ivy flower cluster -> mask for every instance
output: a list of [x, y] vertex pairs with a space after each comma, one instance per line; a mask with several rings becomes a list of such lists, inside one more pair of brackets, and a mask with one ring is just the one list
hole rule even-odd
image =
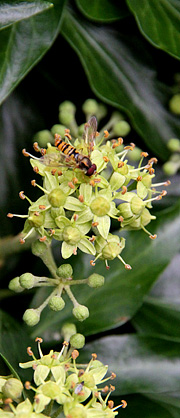
[[[105, 107], [93, 100], [88, 99], [82, 107], [88, 121], [83, 125], [78, 126], [75, 117], [75, 106], [70, 102], [65, 102], [60, 105], [59, 112], [59, 117], [61, 124], [54, 125], [50, 131], [42, 131], [36, 136], [41, 144], [48, 139], [47, 148], [41, 147], [36, 140], [34, 144], [34, 149], [41, 154], [40, 158], [33, 156], [23, 149], [24, 156], [29, 156], [34, 172], [42, 177], [43, 185], [38, 184], [36, 180], [31, 181], [32, 186], [40, 188], [42, 195], [35, 202], [31, 201], [22, 190], [19, 195], [21, 199], [27, 199], [29, 203], [28, 215], [14, 215], [9, 212], [8, 217], [19, 216], [26, 219], [20, 243], [23, 244], [30, 235], [34, 234], [35, 238], [32, 251], [43, 259], [54, 278], [55, 292], [52, 298], [59, 298], [58, 306], [64, 306], [61, 296], [62, 290], [66, 291], [73, 302], [75, 312], [77, 307], [74, 298], [67, 282], [68, 277], [72, 278], [72, 274], [65, 278], [60, 276], [60, 281], [54, 261], [50, 260], [49, 250], [52, 240], [61, 242], [61, 255], [65, 260], [81, 251], [92, 256], [90, 263], [94, 267], [97, 260], [103, 260], [108, 270], [110, 261], [118, 258], [127, 270], [131, 270], [131, 266], [123, 259], [121, 254], [125, 246], [125, 239], [120, 236], [122, 230], [137, 230], [142, 229], [152, 240], [157, 237], [145, 228], [155, 217], [150, 212], [152, 201], [160, 199], [167, 194], [165, 190], [158, 191], [155, 187], [166, 186], [171, 182], [157, 183], [153, 182], [155, 171], [153, 167], [157, 162], [156, 158], [147, 159], [148, 155], [146, 152], [138, 152], [140, 159], [137, 167], [129, 163], [127, 154], [135, 152], [136, 148], [134, 143], [123, 147], [123, 139], [119, 135], [123, 132], [124, 136], [129, 133], [129, 125], [118, 112], [114, 113], [104, 128], [97, 132], [97, 122], [107, 114]], [[29, 277], [30, 283], [29, 288], [40, 284], [50, 285], [47, 278], [42, 280]], [[21, 291], [24, 284], [17, 277], [10, 285], [13, 290]], [[115, 234], [111, 232], [112, 221], [116, 222], [119, 231]], [[51, 144], [53, 135], [55, 133], [55, 145]], [[85, 315], [82, 320], [89, 315], [87, 311]]]
[[[32, 384], [28, 381], [25, 384], [26, 391], [31, 390], [36, 394], [32, 403], [27, 396], [26, 401], [22, 401], [22, 396], [23, 384], [17, 379], [13, 378], [0, 378], [0, 385], [1, 401], [0, 408], [0, 416], [9, 418], [19, 416], [30, 418], [52, 416], [57, 417], [61, 413], [64, 417], [71, 418], [112, 418], [116, 416], [120, 407], [125, 408], [127, 403], [123, 400], [119, 406], [114, 406], [114, 402], [108, 398], [115, 389], [112, 384], [108, 385], [107, 382], [112, 380], [116, 377], [115, 373], [111, 373], [110, 377], [105, 377], [108, 367], [97, 359], [95, 352], [87, 365], [78, 364], [76, 360], [79, 355], [79, 351], [75, 347], [82, 348], [84, 344], [84, 336], [76, 333], [75, 325], [71, 324], [65, 324], [62, 331], [70, 337], [70, 348], [68, 349], [68, 342], [64, 341], [62, 348], [60, 352], [56, 352], [52, 350], [47, 355], [43, 355], [40, 345], [42, 341], [41, 337], [36, 339], [38, 346], [40, 358], [36, 359], [30, 347], [28, 347], [27, 351], [32, 360], [26, 363], [20, 363], [20, 367], [24, 369], [31, 367], [34, 371], [33, 379], [35, 384]], [[105, 395], [105, 400], [102, 396]], [[19, 405], [15, 406], [16, 402]], [[14, 381], [12, 386], [12, 379]]]

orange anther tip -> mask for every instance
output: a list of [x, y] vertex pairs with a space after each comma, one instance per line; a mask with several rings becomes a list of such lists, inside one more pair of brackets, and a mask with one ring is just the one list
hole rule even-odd
[[125, 268], [128, 270], [131, 270], [132, 268], [129, 264], [125, 264]]
[[7, 216], [7, 217], [12, 218], [14, 215], [12, 213], [8, 213]]
[[154, 235], [150, 235], [149, 238], [153, 240], [157, 238], [157, 235], [155, 233]]
[[19, 239], [20, 244], [24, 244], [25, 242], [25, 240], [21, 238], [20, 241]]
[[127, 406], [127, 402], [125, 400], [121, 400], [122, 404], [122, 408], [126, 408]]

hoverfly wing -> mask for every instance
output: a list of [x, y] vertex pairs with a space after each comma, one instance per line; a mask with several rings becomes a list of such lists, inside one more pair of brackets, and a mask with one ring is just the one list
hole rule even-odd
[[78, 395], [82, 390], [84, 385], [84, 381], [76, 385], [74, 392], [74, 393]]
[[86, 144], [93, 143], [96, 136], [97, 128], [97, 120], [95, 116], [94, 116], [89, 119], [89, 120], [85, 125], [84, 129], [84, 133], [83, 137], [84, 139]]
[[73, 167], [74, 169], [75, 164], [76, 163], [67, 156], [60, 152], [55, 153], [55, 152], [53, 153], [48, 153], [43, 156], [39, 159], [40, 162], [45, 165], [51, 167]]

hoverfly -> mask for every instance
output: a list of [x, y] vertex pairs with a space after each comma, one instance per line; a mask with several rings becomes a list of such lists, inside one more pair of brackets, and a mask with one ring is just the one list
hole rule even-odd
[[[96, 170], [96, 165], [91, 162], [90, 156], [96, 135], [97, 129], [97, 122], [96, 117], [92, 116], [89, 120], [85, 125], [84, 130], [83, 136], [84, 146], [87, 151], [88, 155], [82, 154], [80, 150], [79, 150], [69, 143], [68, 143], [61, 139], [61, 135], [55, 134], [55, 146], [59, 152], [49, 153], [45, 154], [40, 158], [37, 159], [43, 164], [47, 166], [56, 167], [64, 166], [72, 168], [79, 168], [84, 172], [87, 177], [93, 175]], [[24, 155], [32, 156], [25, 151]], [[67, 136], [68, 139], [68, 133]]]

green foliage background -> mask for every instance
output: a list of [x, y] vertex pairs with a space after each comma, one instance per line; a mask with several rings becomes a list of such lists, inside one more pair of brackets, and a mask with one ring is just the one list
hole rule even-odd
[[[107, 104], [110, 112], [113, 106], [123, 112], [134, 128], [128, 139], [158, 158], [157, 179], [165, 179], [160, 165], [167, 160], [170, 154], [166, 144], [171, 137], [180, 138], [180, 118], [169, 112], [168, 103], [173, 94], [173, 75], [180, 70], [180, 5], [178, 0], [123, 0], [119, 2], [115, 0], [79, 0], [66, 2], [62, 0], [46, 1], [12, 1], [0, 3], [0, 142], [1, 186], [0, 198], [1, 232], [0, 250], [1, 260], [1, 280], [0, 349], [2, 356], [0, 375], [6, 371], [7, 366], [12, 367], [22, 376], [17, 362], [27, 360], [26, 346], [33, 345], [33, 337], [42, 335], [48, 347], [59, 347], [60, 329], [64, 322], [72, 320], [70, 303], [59, 315], [47, 310], [43, 313], [41, 322], [33, 330], [22, 325], [21, 318], [25, 309], [44, 300], [44, 289], [34, 293], [29, 292], [14, 296], [7, 288], [10, 279], [27, 271], [42, 275], [46, 268], [31, 253], [28, 246], [20, 247], [16, 238], [6, 242], [8, 235], [15, 236], [23, 227], [22, 221], [6, 219], [6, 212], [26, 213], [27, 205], [18, 198], [18, 193], [21, 189], [34, 200], [38, 197], [38, 192], [30, 186], [32, 172], [27, 160], [21, 155], [21, 148], [31, 149], [33, 136], [38, 130], [51, 128], [58, 120], [58, 105], [65, 100], [71, 100], [76, 104], [79, 123], [83, 122], [81, 108], [83, 101], [92, 96]], [[86, 334], [88, 343], [81, 357], [86, 360], [91, 352], [97, 352], [99, 358], [117, 373], [115, 399], [116, 405], [123, 396], [128, 402], [128, 408], [118, 414], [126, 418], [136, 417], [141, 418], [180, 418], [180, 279], [179, 274], [180, 220], [179, 175], [173, 178], [166, 198], [153, 207], [158, 220], [151, 226], [152, 233], [158, 233], [157, 241], [152, 241], [141, 231], [124, 233], [127, 244], [123, 256], [133, 267], [132, 271], [125, 271], [119, 262], [113, 261], [109, 273], [99, 261], [95, 271], [106, 276], [105, 286], [97, 290], [82, 288], [76, 290], [79, 302], [87, 305], [90, 311], [90, 318], [77, 326], [78, 331]], [[85, 279], [92, 270], [87, 256], [79, 255], [72, 260], [76, 277]], [[59, 247], [55, 245], [54, 252], [58, 265], [61, 261]]]

